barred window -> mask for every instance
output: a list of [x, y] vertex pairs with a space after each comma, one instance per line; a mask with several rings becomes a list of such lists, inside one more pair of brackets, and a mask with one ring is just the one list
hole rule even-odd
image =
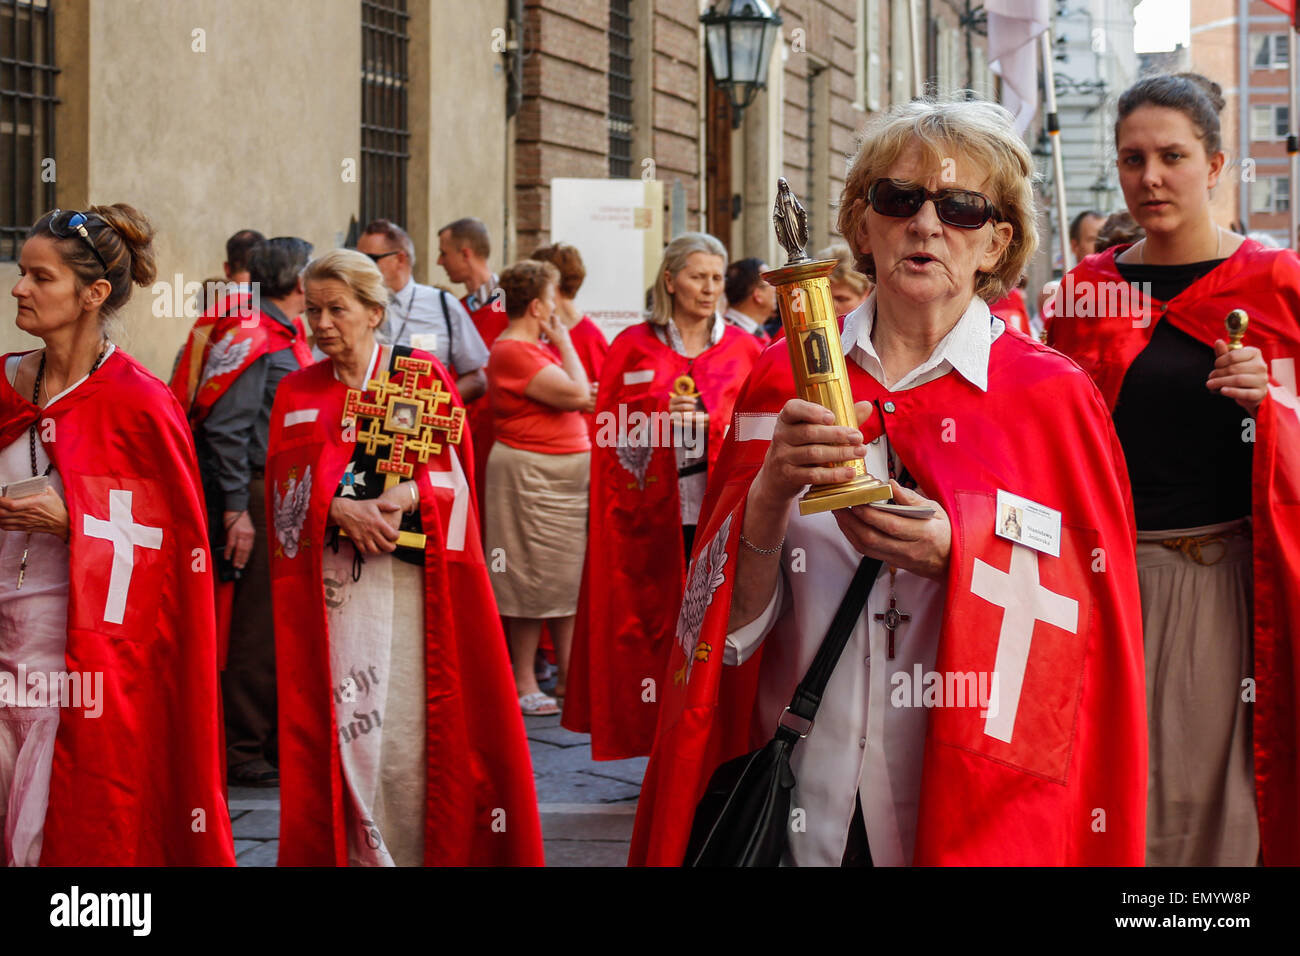
[[28, 227], [55, 203], [54, 134], [55, 80], [53, 14], [47, 0], [0, 0], [0, 196], [0, 260], [17, 260]]
[[609, 98], [608, 131], [609, 174], [611, 178], [630, 178], [632, 165], [631, 158], [633, 118], [632, 113], [632, 45], [630, 0], [610, 0], [608, 40], [609, 46]]
[[406, 0], [362, 0], [362, 111], [361, 120], [360, 221], [363, 225], [376, 218], [388, 218], [403, 225], [407, 224], [407, 165], [410, 157], [408, 107], [409, 63], [408, 13]]

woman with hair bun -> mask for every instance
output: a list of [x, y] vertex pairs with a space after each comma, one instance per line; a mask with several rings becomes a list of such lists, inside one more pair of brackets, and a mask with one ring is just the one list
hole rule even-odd
[[385, 318], [388, 293], [378, 266], [360, 252], [339, 249], [313, 259], [302, 273], [308, 322], [326, 360], [286, 376], [275, 394], [266, 468], [267, 510], [274, 535], [270, 568], [275, 619], [282, 791], [280, 866], [540, 865], [543, 858], [530, 761], [484, 556], [473, 498], [473, 452], [454, 381], [434, 355], [407, 347], [379, 345], [374, 332]]
[[[1146, 855], [1147, 865], [1300, 864], [1300, 783], [1298, 779], [1296, 638], [1300, 633], [1300, 528], [1295, 489], [1300, 480], [1300, 405], [1296, 398], [1295, 360], [1300, 356], [1300, 262], [1291, 251], [1265, 248], [1214, 223], [1210, 194], [1226, 171], [1218, 118], [1224, 102], [1218, 85], [1195, 73], [1146, 77], [1120, 96], [1115, 132], [1119, 178], [1129, 211], [1145, 236], [1087, 258], [1063, 280], [1047, 342], [1076, 360], [1094, 378], [1113, 416], [1133, 490], [1144, 633], [1150, 751]], [[1243, 342], [1230, 342], [1225, 317], [1240, 307], [1249, 315]]]
[[148, 287], [155, 278], [153, 227], [144, 215], [127, 204], [48, 212], [30, 229], [19, 260], [17, 326], [45, 343], [41, 349], [4, 356], [0, 393], [0, 663], [0, 831], [7, 865], [234, 865], [218, 735], [217, 648], [206, 521], [192, 438], [184, 414], [166, 386], [108, 339], [106, 323], [129, 299], [133, 285]]

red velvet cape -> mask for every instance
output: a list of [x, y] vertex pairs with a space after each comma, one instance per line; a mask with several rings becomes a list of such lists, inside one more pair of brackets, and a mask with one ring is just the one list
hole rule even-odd
[[[977, 561], [1006, 573], [1016, 550], [1035, 556], [1041, 587], [1078, 603], [1074, 631], [1040, 620], [1033, 624], [1023, 685], [1008, 742], [986, 734], [979, 708], [935, 708], [929, 712], [913, 862], [917, 865], [1142, 864], [1144, 849], [1147, 759], [1142, 644], [1130, 494], [1118, 441], [1097, 389], [1072, 363], [1021, 334], [1006, 330], [992, 345], [986, 393], [956, 374], [892, 394], [851, 360], [847, 362], [854, 399], [892, 403], [893, 411], [873, 414], [862, 428], [868, 440], [884, 432], [924, 493], [940, 501], [953, 523], [953, 538], [936, 669], [940, 674], [994, 671], [1004, 610], [971, 592]], [[633, 864], [679, 865], [683, 858], [697, 801], [716, 766], [770, 740], [779, 715], [753, 713], [763, 647], [740, 667], [722, 666], [736, 559], [748, 490], [769, 446], [772, 417], [796, 394], [785, 340], [765, 350], [736, 406], [736, 418], [709, 489], [669, 667], [686, 669], [686, 683], [667, 682], [659, 726], [638, 810], [630, 857]], [[1062, 512], [1061, 557], [1036, 553], [994, 535], [995, 495], [1001, 488]], [[802, 674], [788, 674], [791, 693]]]
[[[45, 411], [29, 403], [0, 375], [0, 447], [24, 440], [32, 422], [62, 480], [69, 519], [70, 567], [66, 666], [69, 673], [103, 674], [102, 715], [89, 718], [82, 707], [63, 707], [57, 732], [41, 865], [234, 865], [219, 735], [216, 638], [205, 513], [190, 428], [166, 386], [126, 353], [117, 349], [89, 379]], [[114, 506], [150, 539], [160, 530], [160, 546], [134, 545], [123, 607], [117, 612], [109, 592], [115, 548], [98, 522], [109, 519]]]
[[[1295, 646], [1300, 633], [1300, 404], [1296, 397], [1296, 362], [1300, 355], [1300, 262], [1290, 250], [1269, 249], [1248, 239], [1228, 260], [1166, 303], [1149, 299], [1122, 279], [1113, 261], [1125, 245], [1088, 257], [1063, 279], [1048, 343], [1075, 359], [1093, 377], [1112, 411], [1129, 366], [1149, 342], [1158, 322], [1164, 319], [1209, 347], [1227, 336], [1223, 321], [1232, 308], [1245, 308], [1250, 321], [1243, 344], [1260, 348], [1270, 370], [1269, 391], [1256, 416], [1252, 476], [1254, 604], [1254, 663], [1253, 743], [1262, 857], [1266, 864], [1300, 865], [1300, 763], [1298, 759], [1300, 668]], [[1243, 429], [1249, 426], [1243, 409]]]
[[[588, 546], [562, 724], [569, 729], [592, 734], [592, 758], [602, 761], [649, 754], [653, 740], [665, 667], [681, 597], [685, 568], [675, 450], [671, 447], [642, 447], [638, 464], [636, 450], [619, 447], [627, 430], [635, 429], [635, 413], [666, 415], [674, 381], [679, 375], [690, 374], [709, 414], [708, 455], [711, 469], [717, 460], [736, 399], [761, 349], [754, 336], [728, 325], [719, 343], [690, 360], [660, 342], [649, 323], [629, 327], [616, 338], [607, 356], [598, 393], [596, 439], [593, 443]], [[671, 430], [656, 428], [650, 439], [671, 437]]]
[[[223, 298], [197, 320], [188, 337], [170, 384], [171, 390], [188, 414], [193, 427], [200, 424], [216, 403], [245, 370], [262, 355], [286, 348], [292, 348], [301, 368], [311, 364], [314, 360], [299, 322], [295, 317], [293, 333], [266, 313], [254, 309], [252, 293], [242, 292]], [[214, 348], [223, 350], [229, 359], [219, 364], [220, 373], [202, 378]]]
[[[424, 855], [426, 865], [540, 865], [543, 860], [541, 833], [528, 749], [510, 667], [481, 546], [477, 511], [473, 502], [473, 453], [467, 434], [458, 447], [444, 441], [440, 452], [416, 468], [423, 528], [428, 537], [425, 558], [427, 802]], [[272, 415], [266, 475], [268, 515], [275, 515], [276, 498], [311, 471], [310, 505], [296, 549], [278, 534], [270, 553], [276, 631], [282, 793], [280, 865], [347, 865], [337, 719], [330, 671], [321, 559], [329, 504], [354, 450], [355, 436], [345, 438], [341, 425], [347, 387], [335, 378], [330, 360], [286, 376], [278, 390]], [[461, 405], [452, 380], [431, 354], [415, 351], [415, 357], [433, 360], [436, 376]]]

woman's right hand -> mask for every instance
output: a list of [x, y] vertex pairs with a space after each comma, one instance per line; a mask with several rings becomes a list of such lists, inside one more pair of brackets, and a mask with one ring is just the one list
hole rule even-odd
[[381, 499], [361, 500], [334, 498], [330, 504], [329, 519], [345, 532], [361, 554], [370, 556], [395, 551], [398, 531], [389, 515], [395, 511], [400, 519], [401, 508], [389, 501]]
[[[778, 417], [765, 460], [755, 480], [756, 492], [771, 504], [786, 506], [807, 486], [852, 480], [856, 472], [849, 466], [831, 467], [835, 463], [866, 456], [866, 447], [860, 429], [836, 425], [831, 411], [819, 405], [798, 399], [791, 399], [784, 406]], [[872, 413], [872, 405], [864, 402], [856, 406], [859, 417], [863, 418]]]
[[559, 349], [570, 340], [569, 331], [557, 309], [547, 318], [541, 321], [541, 330], [552, 343]]

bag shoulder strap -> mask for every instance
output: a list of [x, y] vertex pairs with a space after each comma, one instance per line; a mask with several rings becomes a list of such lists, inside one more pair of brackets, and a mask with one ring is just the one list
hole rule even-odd
[[[808, 722], [810, 729], [833, 671], [863, 610], [882, 565], [881, 559], [863, 557], [841, 602], [814, 659], [791, 699], [788, 711], [796, 717]], [[806, 734], [786, 725], [783, 720], [776, 733], [793, 741]]]
[[446, 290], [439, 287], [440, 301], [447, 331], [448, 351], [448, 371], [454, 381], [457, 373], [454, 368], [455, 358], [453, 353], [454, 347], [454, 332], [452, 324], [451, 312], [448, 302], [449, 295]]

